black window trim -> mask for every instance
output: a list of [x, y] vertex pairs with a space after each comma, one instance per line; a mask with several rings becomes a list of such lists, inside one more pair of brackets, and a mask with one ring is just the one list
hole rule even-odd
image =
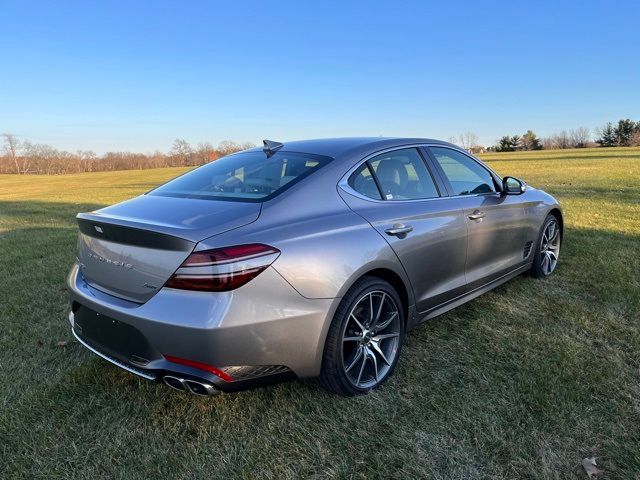
[[[374, 181], [378, 191], [381, 200], [385, 201], [388, 199], [386, 199], [383, 191], [382, 186], [371, 164], [370, 159], [363, 163], [365, 163], [370, 173], [370, 174]], [[371, 157], [374, 158], [376, 157]]]
[[[434, 173], [431, 159], [427, 156], [423, 150], [426, 144], [411, 144], [396, 146], [372, 153], [366, 156], [347, 172], [339, 183], [342, 188], [352, 194], [362, 199], [373, 202], [385, 202], [398, 203], [431, 201], [449, 197], [446, 191], [442, 189], [443, 185], [439, 180]], [[439, 195], [435, 197], [417, 198], [413, 199], [393, 200], [386, 199], [376, 174], [371, 166], [370, 161], [377, 156], [399, 150], [412, 149], [416, 150], [432, 180], [438, 194]], [[381, 199], [377, 199], [369, 197], [355, 190], [351, 184], [351, 179], [364, 163], [368, 169], [376, 184]]]
[[[424, 148], [432, 163], [445, 185], [448, 192], [448, 196], [452, 198], [464, 197], [483, 196], [500, 194], [502, 193], [501, 180], [499, 176], [491, 169], [481, 161], [471, 155], [465, 150], [457, 148], [453, 148], [453, 146], [437, 144], [426, 144]], [[494, 183], [495, 192], [490, 192], [461, 195], [456, 195], [450, 182], [435, 156], [431, 150], [431, 148], [441, 148], [451, 150], [461, 154], [472, 160], [474, 162], [489, 173]]]

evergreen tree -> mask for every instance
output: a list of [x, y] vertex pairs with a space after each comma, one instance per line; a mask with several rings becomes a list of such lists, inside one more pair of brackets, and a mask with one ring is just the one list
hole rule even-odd
[[617, 145], [622, 146], [630, 146], [630, 140], [636, 126], [632, 120], [628, 119], [623, 119], [619, 121], [617, 126], [615, 129], [615, 137]]
[[600, 137], [596, 141], [600, 146], [605, 147], [611, 147], [616, 146], [617, 142], [617, 133], [611, 122], [608, 122], [605, 126], [600, 129]]
[[520, 140], [521, 149], [526, 150], [540, 150], [542, 147], [540, 141], [537, 136], [532, 130], [528, 130], [522, 137]]
[[496, 151], [501, 152], [507, 152], [516, 150], [518, 137], [516, 136], [512, 137], [508, 136], [503, 136], [498, 140], [498, 144], [495, 148]]

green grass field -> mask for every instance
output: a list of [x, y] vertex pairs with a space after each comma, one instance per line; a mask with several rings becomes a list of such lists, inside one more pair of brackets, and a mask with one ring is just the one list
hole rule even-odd
[[65, 276], [74, 259], [76, 236], [75, 214], [129, 198], [181, 172], [181, 168], [56, 176], [0, 176], [0, 478], [323, 478], [582, 478], [581, 459], [594, 455], [606, 478], [640, 479], [640, 148], [488, 154], [483, 157], [501, 174], [515, 175], [557, 196], [565, 208], [565, 239], [556, 275], [541, 282], [521, 276], [472, 302], [418, 327], [408, 336], [396, 374], [381, 390], [353, 400], [332, 396], [310, 382], [293, 382], [236, 394], [203, 399], [140, 380], [94, 356], [73, 341], [66, 317]]

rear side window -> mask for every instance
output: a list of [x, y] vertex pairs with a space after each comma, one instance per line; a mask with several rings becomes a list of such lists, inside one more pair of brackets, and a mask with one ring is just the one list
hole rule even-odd
[[382, 199], [380, 192], [371, 173], [368, 163], [365, 162], [352, 174], [349, 180], [349, 184], [354, 190], [363, 195], [373, 199], [380, 200]]
[[267, 200], [277, 195], [301, 179], [311, 174], [333, 159], [328, 157], [294, 152], [277, 152], [269, 158], [261, 151], [234, 154], [220, 159], [191, 171], [149, 192], [150, 195], [190, 198], [244, 201], [251, 202]]
[[449, 148], [437, 147], [429, 147], [436, 160], [444, 172], [454, 191], [454, 195], [469, 195], [495, 192], [496, 190], [492, 174], [480, 164], [468, 156]]
[[393, 151], [379, 155], [368, 161], [378, 181], [385, 200], [404, 200], [433, 198], [439, 196], [436, 186], [419, 152], [414, 148], [408, 148]]

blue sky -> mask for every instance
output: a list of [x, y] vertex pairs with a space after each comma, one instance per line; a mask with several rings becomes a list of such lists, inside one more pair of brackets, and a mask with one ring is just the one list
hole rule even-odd
[[350, 135], [423, 136], [446, 139], [466, 131], [476, 132], [483, 144], [491, 144], [499, 135], [521, 133], [530, 128], [542, 135], [579, 126], [593, 128], [625, 116], [640, 120], [640, 2], [542, 2], [429, 2], [423, 1], [313, 2], [115, 1], [47, 2], [2, 0], [0, 11], [0, 132], [11, 132], [32, 141], [69, 149], [153, 151], [169, 149], [176, 136], [192, 142], [229, 140], [259, 142], [263, 137], [279, 140]]

